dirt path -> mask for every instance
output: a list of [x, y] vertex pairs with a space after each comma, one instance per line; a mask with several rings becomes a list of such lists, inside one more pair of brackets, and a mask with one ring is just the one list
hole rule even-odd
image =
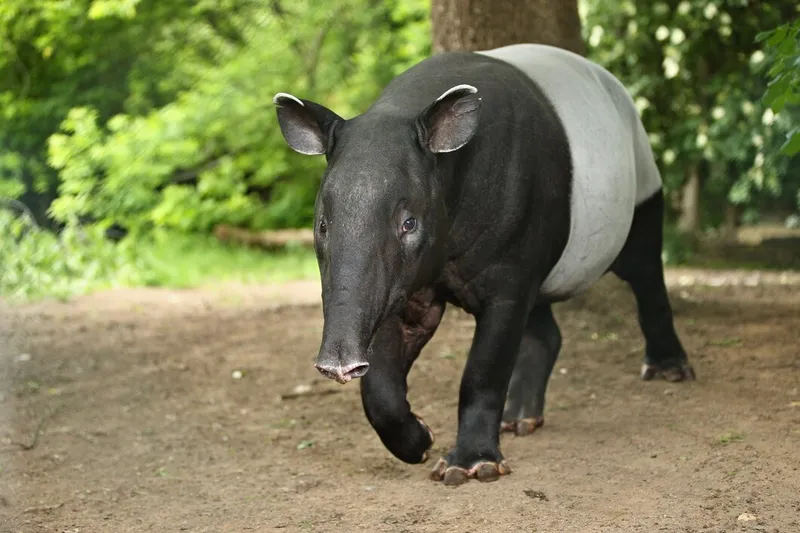
[[[642, 383], [637, 377], [643, 344], [630, 295], [615, 279], [605, 280], [585, 296], [556, 308], [565, 341], [549, 390], [546, 427], [530, 438], [502, 437], [502, 448], [515, 473], [495, 483], [446, 488], [427, 480], [429, 465], [407, 466], [390, 457], [362, 414], [357, 386], [320, 381], [312, 365], [322, 326], [316, 283], [190, 291], [129, 290], [93, 295], [68, 304], [47, 302], [5, 311], [0, 366], [0, 532], [83, 532], [186, 531], [198, 532], [295, 531], [388, 532], [673, 532], [800, 532], [800, 275], [709, 274], [698, 271], [671, 271], [668, 277], [679, 330], [700, 378], [693, 384]], [[468, 316], [452, 310], [409, 377], [411, 403], [437, 434], [436, 454], [446, 451], [455, 436], [458, 383], [474, 325]], [[296, 384], [334, 393], [281, 400]]]

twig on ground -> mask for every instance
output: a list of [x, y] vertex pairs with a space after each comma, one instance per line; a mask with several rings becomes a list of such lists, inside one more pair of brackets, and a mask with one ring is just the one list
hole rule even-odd
[[55, 505], [45, 506], [41, 506], [29, 507], [24, 510], [24, 513], [28, 513], [47, 512], [57, 509], [64, 506], [64, 502]]
[[223, 224], [219, 224], [214, 229], [214, 234], [221, 242], [231, 242], [271, 249], [287, 247], [292, 244], [296, 244], [302, 247], [313, 247], [313, 231], [307, 228], [263, 231], [253, 231]]
[[14, 444], [27, 451], [34, 449], [38, 443], [39, 436], [46, 422], [54, 416], [60, 409], [63, 405], [59, 405], [46, 415], [42, 417], [39, 421], [29, 444], [11, 440], [11, 444]]
[[309, 385], [299, 385], [290, 392], [281, 394], [280, 398], [283, 400], [300, 398], [301, 397], [322, 396], [339, 393], [342, 390], [333, 388], [314, 389]]

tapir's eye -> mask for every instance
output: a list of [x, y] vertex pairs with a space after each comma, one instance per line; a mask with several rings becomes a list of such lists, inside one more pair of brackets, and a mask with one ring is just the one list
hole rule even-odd
[[403, 235], [414, 231], [416, 227], [417, 223], [416, 219], [414, 217], [410, 217], [403, 222], [402, 229]]
[[319, 225], [319, 230], [320, 234], [324, 234], [323, 235], [327, 233], [327, 225], [324, 220], [320, 220]]

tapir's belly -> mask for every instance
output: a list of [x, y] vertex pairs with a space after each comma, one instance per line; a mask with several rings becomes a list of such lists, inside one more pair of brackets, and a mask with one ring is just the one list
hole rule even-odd
[[630, 230], [636, 204], [659, 189], [661, 181], [635, 108], [624, 87], [609, 74], [578, 55], [556, 48], [539, 45], [513, 45], [484, 53], [515, 65], [537, 83], [554, 106], [561, 120], [569, 142], [573, 172], [571, 188], [571, 223], [568, 240], [562, 255], [543, 283], [540, 292], [546, 296], [570, 296], [585, 290], [605, 273], [623, 247]]

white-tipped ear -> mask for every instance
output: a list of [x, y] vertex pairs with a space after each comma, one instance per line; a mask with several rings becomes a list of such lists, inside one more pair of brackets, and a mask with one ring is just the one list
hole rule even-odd
[[461, 84], [448, 89], [423, 112], [421, 119], [425, 132], [423, 143], [433, 153], [445, 153], [458, 150], [469, 142], [476, 132], [478, 127], [481, 104], [481, 98], [473, 96], [479, 91], [473, 85]]
[[279, 92], [273, 98], [280, 127], [283, 135], [288, 145], [297, 152], [306, 155], [321, 155], [327, 152], [330, 142], [329, 136], [332, 124], [341, 119], [338, 115], [321, 105], [308, 101], [304, 101], [290, 94]]
[[458, 92], [463, 95], [474, 94], [478, 92], [477, 88], [473, 86], [466, 84], [462, 84], [453, 87], [444, 92], [441, 96], [437, 98], [435, 102], [438, 102], [444, 99], [453, 93]]
[[273, 98], [273, 103], [280, 105], [281, 101], [287, 99], [292, 100], [298, 104], [304, 106], [303, 102], [298, 98], [288, 93], [278, 92]]

